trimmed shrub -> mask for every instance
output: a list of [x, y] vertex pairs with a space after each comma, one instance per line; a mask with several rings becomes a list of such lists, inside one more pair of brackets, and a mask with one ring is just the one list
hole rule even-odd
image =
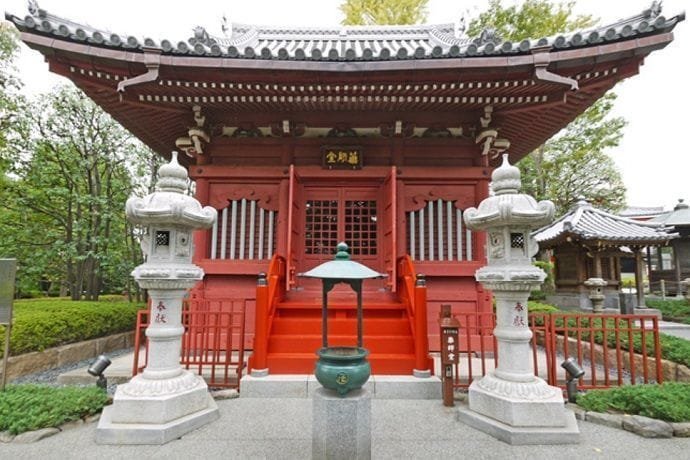
[[0, 395], [0, 431], [8, 431], [12, 434], [16, 434], [51, 427], [57, 427], [64, 423], [97, 413], [108, 403], [108, 395], [101, 389], [93, 386], [87, 387], [53, 387], [28, 384], [26, 385], [9, 385]]
[[[137, 311], [144, 306], [122, 301], [120, 296], [119, 300], [107, 299], [103, 301], [74, 301], [62, 298], [27, 299], [15, 301], [10, 351], [12, 356], [48, 348], [133, 330], [136, 324]], [[0, 351], [5, 346], [0, 343]], [[5, 332], [0, 326], [0, 332]]]
[[530, 300], [528, 303], [528, 313], [550, 313], [559, 312], [560, 310], [556, 307], [552, 305], [535, 301]]
[[671, 422], [690, 422], [690, 383], [667, 382], [661, 385], [631, 385], [604, 390], [591, 390], [584, 394], [577, 395], [577, 403], [588, 411], [602, 412], [612, 411], [644, 416]]
[[690, 324], [690, 304], [686, 299], [670, 300], [664, 300], [646, 299], [647, 306], [660, 310], [662, 313], [664, 320]]

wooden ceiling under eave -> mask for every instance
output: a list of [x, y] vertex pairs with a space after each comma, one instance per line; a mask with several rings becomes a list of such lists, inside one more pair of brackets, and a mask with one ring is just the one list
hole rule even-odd
[[477, 131], [486, 105], [493, 106], [492, 126], [511, 143], [510, 151], [513, 162], [523, 157], [559, 131], [619, 81], [636, 73], [645, 55], [621, 55], [619, 60], [583, 61], [581, 65], [567, 67], [568, 75], [579, 82], [579, 91], [570, 91], [562, 85], [535, 80], [532, 66], [520, 66], [509, 69], [496, 67], [483, 72], [479, 69], [450, 69], [340, 73], [296, 70], [238, 69], [217, 69], [161, 66], [159, 78], [153, 82], [129, 86], [121, 96], [117, 91], [117, 83], [147, 72], [143, 65], [94, 56], [86, 57], [70, 51], [51, 50], [46, 56], [52, 71], [67, 77], [124, 126], [155, 151], [166, 156], [175, 148], [175, 141], [194, 124], [192, 106], [199, 105], [210, 124], [218, 126], [238, 126], [242, 124], [265, 126], [287, 120], [303, 123], [311, 127], [329, 127], [337, 124], [355, 127], [376, 127], [399, 120], [421, 127], [464, 127]]

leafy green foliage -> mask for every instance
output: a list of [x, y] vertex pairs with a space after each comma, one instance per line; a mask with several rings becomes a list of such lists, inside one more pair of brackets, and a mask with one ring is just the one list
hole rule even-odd
[[575, 30], [591, 26], [596, 22], [592, 16], [588, 15], [573, 16], [574, 1], [555, 4], [545, 0], [528, 0], [515, 5], [504, 7], [501, 0], [490, 0], [488, 9], [480, 14], [477, 18], [470, 22], [467, 32], [470, 37], [479, 36], [482, 30], [486, 27], [494, 28], [502, 39], [518, 42], [524, 39], [534, 39]]
[[[11, 332], [10, 353], [14, 355], [36, 351], [41, 351], [47, 348], [133, 330], [135, 326], [137, 311], [142, 308], [141, 304], [129, 303], [121, 300], [103, 301], [84, 301], [78, 302], [61, 298], [15, 300], [13, 326]], [[4, 343], [0, 343], [0, 352], [4, 347]], [[5, 333], [1, 326], [0, 331]]]
[[646, 299], [647, 306], [660, 310], [662, 313], [664, 320], [690, 324], [690, 303], [686, 300], [666, 300]]
[[429, 0], [347, 0], [339, 7], [346, 17], [342, 22], [343, 25], [400, 25], [421, 23], [425, 21], [427, 16], [426, 7]]
[[625, 121], [622, 117], [609, 117], [616, 95], [612, 93], [608, 93], [589, 108], [556, 137], [550, 140], [539, 149], [518, 163], [522, 173], [523, 192], [532, 195], [538, 200], [548, 199], [554, 202], [557, 214], [563, 214], [577, 202], [579, 198], [584, 198], [596, 207], [614, 211], [621, 209], [625, 203], [625, 187], [620, 172], [612, 158], [607, 155], [606, 150], [617, 145], [620, 141]]
[[129, 273], [141, 260], [140, 249], [124, 216], [124, 203], [131, 194], [146, 191], [146, 181], [153, 154], [82, 93], [73, 87], [61, 87], [33, 102], [23, 113], [24, 121], [13, 127], [17, 140], [0, 153], [8, 158], [7, 169], [0, 179], [4, 181], [0, 196], [5, 206], [0, 219], [0, 256], [18, 258], [18, 284], [20, 292], [46, 291], [50, 289], [77, 300], [83, 297], [94, 301], [101, 292], [120, 292], [131, 289]]
[[553, 292], [555, 289], [553, 274], [554, 272], [554, 266], [552, 262], [538, 260], [533, 262], [533, 266], [534, 265], [544, 271], [546, 275], [541, 289], [537, 290], [531, 291], [529, 299], [531, 300], [540, 301], [545, 300], [547, 293]]
[[550, 313], [559, 312], [560, 310], [556, 307], [552, 305], [535, 301], [530, 300], [528, 303], [528, 313]]
[[12, 434], [17, 434], [28, 431], [51, 427], [57, 427], [66, 422], [73, 421], [99, 412], [108, 403], [108, 395], [98, 387], [53, 387], [37, 385], [10, 385], [0, 395], [0, 431], [8, 431]]
[[585, 409], [590, 411], [603, 412], [612, 411], [644, 416], [671, 422], [690, 422], [690, 383], [669, 382], [661, 385], [635, 385], [625, 386], [604, 390], [593, 390], [577, 396], [577, 403]]
[[[555, 203], [557, 215], [563, 214], [582, 196], [595, 206], [614, 211], [623, 207], [625, 203], [625, 189], [620, 172], [611, 158], [607, 155], [606, 150], [619, 144], [626, 121], [620, 117], [611, 117], [610, 113], [616, 96], [611, 92], [590, 107], [557, 135], [518, 163], [522, 173], [523, 192], [531, 195], [539, 200], [548, 199]], [[502, 39], [517, 42], [527, 38], [535, 39], [593, 26], [597, 21], [590, 15], [574, 15], [573, 10], [575, 2], [553, 3], [547, 0], [530, 0], [506, 7], [501, 0], [490, 0], [488, 9], [471, 21], [467, 31], [469, 36], [478, 36], [484, 28], [494, 28]]]

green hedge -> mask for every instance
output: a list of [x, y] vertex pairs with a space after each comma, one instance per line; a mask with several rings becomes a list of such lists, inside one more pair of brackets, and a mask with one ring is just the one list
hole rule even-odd
[[686, 300], [664, 300], [646, 299], [646, 305], [652, 308], [659, 309], [662, 313], [664, 320], [690, 324], [690, 303]]
[[667, 382], [661, 385], [629, 385], [606, 390], [591, 390], [584, 394], [577, 395], [577, 404], [589, 411], [602, 412], [612, 411], [645, 416], [672, 422], [690, 422], [690, 383]]
[[53, 387], [28, 384], [26, 385], [9, 385], [0, 395], [0, 432], [5, 431], [15, 434], [50, 427], [57, 427], [64, 423], [97, 413], [108, 403], [108, 395], [101, 389], [93, 386], [87, 387]]
[[[47, 348], [133, 330], [135, 328], [137, 311], [144, 305], [126, 302], [120, 297], [97, 301], [74, 301], [62, 298], [25, 299], [15, 301], [10, 354], [15, 355], [36, 351], [41, 351]], [[5, 344], [0, 340], [0, 351]], [[5, 330], [0, 326], [0, 330], [3, 335]]]

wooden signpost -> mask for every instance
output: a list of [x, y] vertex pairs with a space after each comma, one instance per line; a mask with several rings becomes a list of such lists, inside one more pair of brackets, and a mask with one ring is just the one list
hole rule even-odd
[[4, 391], [7, 378], [7, 371], [8, 359], [10, 352], [10, 339], [12, 320], [12, 310], [15, 287], [16, 263], [16, 259], [0, 259], [0, 324], [5, 325], [5, 343], [3, 357], [2, 377], [0, 380], [0, 391]]

